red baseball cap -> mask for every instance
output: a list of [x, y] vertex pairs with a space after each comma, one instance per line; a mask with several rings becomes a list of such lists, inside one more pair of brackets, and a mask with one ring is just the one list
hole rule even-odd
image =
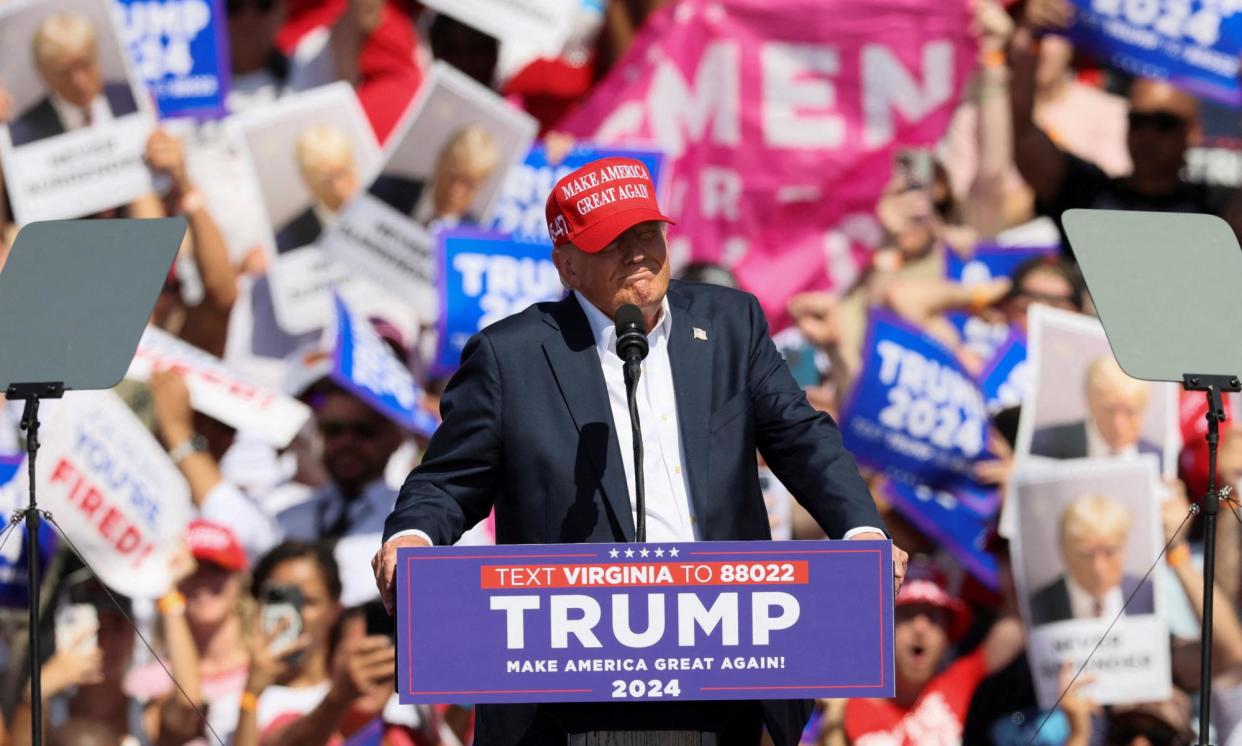
[[942, 571], [920, 558], [916, 558], [909, 563], [906, 576], [895, 600], [895, 607], [922, 604], [944, 609], [949, 613], [949, 624], [948, 633], [951, 640], [958, 640], [968, 631], [971, 620], [971, 613], [965, 604], [946, 590], [947, 580]]
[[227, 527], [218, 523], [202, 519], [196, 519], [189, 524], [186, 539], [193, 556], [198, 562], [206, 561], [215, 564], [228, 571], [238, 572], [247, 568], [247, 559], [245, 551], [238, 542], [233, 532]]
[[557, 182], [547, 200], [546, 215], [550, 237], [555, 247], [571, 243], [586, 253], [598, 253], [625, 231], [636, 224], [649, 221], [675, 222], [661, 212], [657, 203], [655, 186], [645, 165], [637, 160], [621, 157], [611, 157], [593, 161], [568, 174]]

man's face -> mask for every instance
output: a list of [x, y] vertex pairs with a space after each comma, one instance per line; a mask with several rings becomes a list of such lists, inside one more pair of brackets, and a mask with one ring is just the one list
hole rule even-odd
[[470, 163], [468, 158], [454, 158], [446, 154], [439, 160], [433, 185], [433, 204], [436, 217], [461, 216], [467, 213], [477, 194], [491, 173], [491, 168], [481, 167], [476, 163]]
[[79, 49], [48, 56], [38, 61], [39, 73], [50, 89], [59, 96], [75, 106], [85, 108], [89, 106], [91, 101], [103, 91], [102, 73], [98, 61], [94, 44], [87, 44]]
[[1147, 396], [1144, 388], [1132, 384], [1110, 389], [1099, 386], [1088, 386], [1087, 401], [1089, 414], [1095, 427], [1113, 452], [1119, 452], [1138, 443], [1141, 437], [1147, 404]]
[[611, 317], [621, 305], [632, 304], [649, 311], [661, 303], [668, 289], [670, 277], [667, 246], [662, 222], [648, 221], [629, 228], [603, 250], [595, 254], [588, 254], [568, 245], [554, 250], [553, 257], [564, 283], [584, 296], [595, 306]]
[[1124, 547], [1126, 537], [1124, 532], [1119, 534], [1086, 534], [1066, 537], [1061, 544], [1062, 558], [1070, 575], [1078, 585], [1094, 597], [1099, 598], [1120, 585], [1123, 577], [1125, 560]]
[[330, 392], [317, 414], [317, 425], [323, 441], [323, 462], [326, 470], [334, 482], [346, 491], [356, 492], [382, 476], [389, 459], [401, 444], [400, 432], [394, 424], [355, 398], [342, 392]]
[[927, 683], [936, 672], [949, 645], [949, 613], [946, 609], [928, 604], [909, 604], [897, 607], [895, 614], [894, 643], [895, 664], [898, 677], [906, 682], [921, 686]]
[[1139, 80], [1132, 85], [1129, 98], [1130, 108], [1127, 142], [1134, 166], [1134, 176], [1170, 179], [1176, 178], [1182, 167], [1187, 149], [1197, 141], [1199, 134], [1196, 103], [1193, 98], [1166, 83], [1148, 80]]
[[352, 160], [346, 152], [331, 156], [320, 157], [314, 163], [308, 164], [302, 170], [304, 182], [316, 201], [333, 211], [337, 211], [358, 189], [358, 177]]

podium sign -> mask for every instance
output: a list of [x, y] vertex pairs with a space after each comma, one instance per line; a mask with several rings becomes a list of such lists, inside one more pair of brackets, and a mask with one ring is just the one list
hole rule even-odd
[[397, 568], [398, 687], [402, 703], [610, 702], [848, 697], [890, 697], [894, 695], [892, 545], [886, 541], [814, 542], [709, 542], [670, 544], [569, 544], [415, 548], [399, 550]]

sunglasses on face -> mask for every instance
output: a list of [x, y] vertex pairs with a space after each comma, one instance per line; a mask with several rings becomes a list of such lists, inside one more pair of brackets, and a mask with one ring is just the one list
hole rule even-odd
[[1168, 134], [1185, 127], [1189, 122], [1182, 117], [1167, 111], [1137, 112], [1132, 111], [1128, 115], [1128, 122], [1131, 130], [1153, 130], [1162, 134]]
[[325, 420], [318, 423], [319, 432], [324, 438], [329, 439], [351, 434], [357, 439], [373, 439], [381, 433], [382, 427], [380, 423], [369, 421], [361, 421]]

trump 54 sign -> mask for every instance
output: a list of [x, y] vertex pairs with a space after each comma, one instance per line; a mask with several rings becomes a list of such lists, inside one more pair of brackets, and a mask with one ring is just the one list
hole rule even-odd
[[842, 542], [716, 542], [669, 544], [592, 544], [400, 549], [397, 562], [398, 685], [402, 703], [465, 701], [481, 703], [707, 700], [894, 696], [891, 544], [885, 541]]

